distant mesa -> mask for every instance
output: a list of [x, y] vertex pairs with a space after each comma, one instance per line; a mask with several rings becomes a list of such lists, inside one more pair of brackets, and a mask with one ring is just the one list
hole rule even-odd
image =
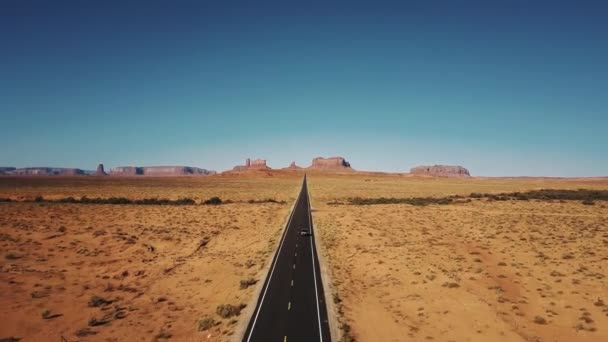
[[258, 159], [251, 161], [251, 159], [247, 157], [245, 164], [246, 165], [238, 165], [233, 168], [234, 171], [258, 170], [267, 170], [271, 168], [267, 166], [267, 161], [262, 159]]
[[211, 175], [217, 173], [214, 171], [195, 167], [183, 166], [148, 166], [144, 167], [124, 166], [120, 166], [112, 169], [109, 175], [118, 176], [169, 176], [192, 175]]
[[6, 168], [11, 169], [1, 173], [3, 174], [23, 176], [68, 176], [83, 175], [87, 174], [87, 171], [75, 168], [68, 168], [46, 167], [28, 167], [24, 168]]
[[350, 163], [346, 161], [344, 157], [331, 157], [329, 158], [317, 157], [312, 160], [312, 165], [307, 169], [320, 170], [352, 170]]
[[8, 175], [15, 171], [17, 169], [14, 167], [0, 167], [0, 175]]
[[443, 177], [470, 177], [469, 171], [465, 168], [461, 166], [453, 165], [434, 165], [432, 166], [417, 166], [411, 169], [410, 172], [411, 174], [422, 175], [436, 176]]
[[104, 165], [100, 163], [97, 168], [97, 169], [95, 173], [96, 176], [106, 176], [107, 174], [104, 169]]

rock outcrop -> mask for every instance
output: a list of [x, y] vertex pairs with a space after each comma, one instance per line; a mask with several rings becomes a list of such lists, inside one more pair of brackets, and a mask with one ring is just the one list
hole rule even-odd
[[348, 162], [342, 157], [333, 157], [329, 158], [317, 157], [312, 160], [312, 164], [308, 169], [327, 170], [350, 170], [352, 165]]
[[435, 165], [431, 166], [417, 166], [411, 169], [410, 172], [412, 174], [424, 175], [444, 177], [470, 177], [469, 171], [465, 168], [461, 166], [447, 165]]
[[238, 165], [233, 168], [234, 171], [243, 171], [252, 169], [257, 170], [264, 170], [269, 169], [271, 168], [267, 166], [267, 161], [262, 159], [257, 159], [252, 161], [248, 158], [247, 157], [245, 165]]
[[136, 176], [140, 175], [147, 176], [169, 176], [192, 175], [208, 175], [215, 174], [215, 171], [195, 167], [183, 166], [149, 166], [143, 167], [123, 166], [112, 168], [111, 175], [122, 176]]
[[107, 174], [104, 169], [104, 165], [103, 164], [99, 164], [96, 170], [95, 175], [98, 176], [103, 176], [107, 175]]

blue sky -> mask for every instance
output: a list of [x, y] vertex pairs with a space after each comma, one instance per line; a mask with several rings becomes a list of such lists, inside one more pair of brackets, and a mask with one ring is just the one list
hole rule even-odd
[[224, 170], [241, 163], [247, 157], [267, 159], [272, 167], [285, 167], [293, 160], [306, 167], [314, 156], [345, 156], [356, 169], [404, 172], [419, 164], [458, 164], [469, 168], [474, 175], [498, 176], [503, 175], [587, 176], [608, 175], [608, 5], [601, 1], [519, 1], [313, 2], [299, 4], [283, 2], [185, 1], [6, 1], [0, 4], [0, 166], [63, 166], [93, 169], [100, 161], [110, 167], [120, 165], [187, 165]]

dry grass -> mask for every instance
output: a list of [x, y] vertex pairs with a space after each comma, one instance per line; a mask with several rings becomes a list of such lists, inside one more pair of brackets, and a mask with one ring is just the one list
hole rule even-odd
[[599, 201], [592, 206], [576, 201], [490, 201], [483, 199], [458, 204], [418, 206], [403, 204], [381, 204], [370, 206], [334, 205], [328, 203], [346, 202], [348, 198], [413, 197], [438, 197], [478, 193], [499, 193], [549, 188], [564, 189], [608, 189], [608, 180], [510, 179], [441, 179], [373, 175], [327, 176], [313, 175], [309, 178], [315, 218], [337, 292], [342, 321], [356, 341], [436, 340], [441, 341], [608, 341], [608, 307], [604, 303], [608, 294], [608, 203]]

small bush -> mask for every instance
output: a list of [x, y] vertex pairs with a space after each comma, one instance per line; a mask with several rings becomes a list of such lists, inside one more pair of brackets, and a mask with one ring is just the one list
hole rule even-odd
[[453, 198], [451, 197], [438, 198], [428, 197], [401, 198], [364, 198], [357, 197], [349, 199], [350, 205], [363, 205], [386, 204], [408, 204], [416, 206], [424, 206], [434, 204], [441, 205], [445, 205], [454, 203]]
[[34, 198], [34, 202], [43, 202], [44, 200], [45, 199], [41, 196], [38, 196]]
[[104, 306], [108, 304], [111, 304], [113, 301], [105, 299], [105, 298], [99, 296], [93, 295], [89, 301], [88, 306], [91, 307], [99, 307]]
[[13, 199], [7, 198], [0, 198], [0, 202], [11, 202], [12, 200]]
[[198, 323], [198, 331], [205, 331], [209, 329], [218, 324], [220, 323], [218, 322], [217, 322], [212, 318], [204, 318], [206, 319], [199, 320]]
[[540, 316], [536, 316], [534, 319], [534, 323], [542, 325], [546, 325], [547, 323], [547, 322], [545, 318]]
[[203, 203], [206, 205], [221, 205], [223, 202], [221, 198], [217, 197], [211, 197], [211, 198], [204, 201]]
[[216, 312], [220, 317], [224, 318], [228, 318], [234, 316], [238, 316], [243, 308], [247, 305], [243, 304], [240, 304], [236, 306], [235, 305], [227, 304], [223, 304], [218, 306], [217, 305]]
[[21, 256], [15, 253], [10, 252], [5, 255], [5, 259], [10, 260], [16, 260], [20, 258], [21, 258]]
[[590, 200], [586, 199], [588, 200], [583, 200], [582, 203], [584, 205], [593, 205], [596, 203], [592, 200]]
[[245, 279], [240, 281], [240, 289], [245, 289], [257, 283], [257, 281], [256, 279], [248, 278], [250, 279]]

